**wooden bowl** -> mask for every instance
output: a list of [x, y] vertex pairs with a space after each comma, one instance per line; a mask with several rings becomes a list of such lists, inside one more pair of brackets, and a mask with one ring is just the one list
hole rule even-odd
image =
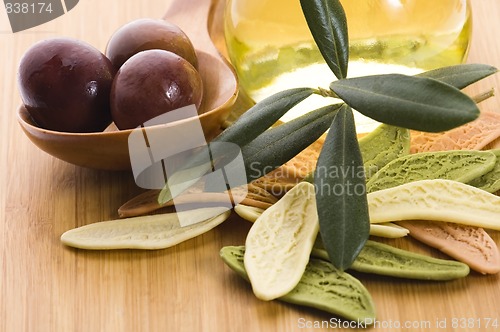
[[[52, 131], [40, 128], [34, 123], [25, 107], [21, 106], [18, 111], [18, 120], [24, 132], [37, 147], [55, 157], [75, 165], [102, 170], [130, 170], [131, 166], [128, 145], [128, 138], [133, 129], [119, 131], [113, 124], [103, 132], [87, 133], [73, 133]], [[220, 132], [221, 126], [228, 116], [236, 99], [238, 90], [238, 83], [234, 72], [230, 66], [220, 58], [205, 52], [198, 51], [199, 69], [204, 85], [203, 101], [201, 107], [201, 113], [198, 117], [208, 142]], [[147, 130], [156, 131], [168, 130], [177, 123], [152, 126]]]

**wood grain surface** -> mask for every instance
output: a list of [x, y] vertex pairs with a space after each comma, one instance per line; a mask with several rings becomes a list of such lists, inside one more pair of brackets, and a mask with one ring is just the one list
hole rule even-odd
[[[169, 249], [156, 251], [84, 251], [64, 247], [58, 239], [63, 232], [74, 227], [116, 217], [119, 205], [140, 192], [129, 173], [96, 171], [77, 167], [58, 160], [38, 150], [23, 134], [16, 120], [16, 110], [20, 102], [16, 82], [17, 67], [22, 54], [36, 41], [55, 36], [67, 36], [83, 39], [102, 50], [113, 31], [126, 22], [139, 17], [161, 17], [167, 8], [168, 0], [84, 0], [64, 16], [41, 26], [15, 34], [11, 34], [5, 10], [0, 10], [0, 331], [10, 332], [27, 331], [303, 331], [320, 331], [328, 328], [304, 328], [305, 323], [312, 324], [330, 320], [331, 316], [322, 312], [279, 302], [264, 302], [255, 298], [248, 284], [233, 273], [223, 264], [218, 253], [221, 246], [242, 244], [250, 225], [234, 217], [209, 233]], [[448, 282], [418, 282], [358, 275], [372, 294], [376, 305], [380, 327], [371, 329], [379, 331], [495, 331], [485, 328], [488, 318], [500, 320], [500, 277], [472, 273], [466, 279]], [[469, 61], [500, 65], [500, 0], [473, 0], [474, 34]], [[494, 87], [500, 90], [500, 73], [470, 88], [471, 95]], [[395, 245], [441, 257], [438, 253], [406, 238]], [[500, 110], [500, 96], [480, 104], [483, 110]], [[465, 328], [452, 329], [452, 319], [471, 319]], [[495, 240], [500, 244], [500, 233], [492, 233]], [[397, 327], [407, 323], [414, 327], [407, 329]], [[439, 328], [436, 322], [446, 323], [446, 328]]]

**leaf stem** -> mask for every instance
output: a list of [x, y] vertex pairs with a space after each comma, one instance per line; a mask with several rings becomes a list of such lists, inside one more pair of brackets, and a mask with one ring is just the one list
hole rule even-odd
[[334, 91], [330, 89], [326, 89], [321, 87], [316, 88], [313, 93], [321, 96], [326, 98], [328, 97], [340, 99], [340, 98]]
[[471, 98], [476, 104], [478, 104], [494, 96], [495, 96], [495, 90], [496, 89], [492, 88], [490, 90], [480, 93]]

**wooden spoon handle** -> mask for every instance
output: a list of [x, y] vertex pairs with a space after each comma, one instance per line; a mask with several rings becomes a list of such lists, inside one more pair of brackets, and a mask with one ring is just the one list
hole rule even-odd
[[137, 196], [136, 196], [122, 205], [118, 210], [118, 214], [120, 218], [134, 217], [135, 216], [144, 215], [157, 210], [164, 207], [158, 203], [158, 197], [160, 190], [149, 190]]
[[208, 25], [209, 19], [213, 13], [213, 9], [216, 4], [213, 0], [198, 0], [194, 1], [190, 0], [170, 0], [168, 9], [163, 18], [179, 26], [188, 36], [197, 50], [204, 51], [215, 56], [220, 57], [220, 53], [214, 45], [208, 32]]

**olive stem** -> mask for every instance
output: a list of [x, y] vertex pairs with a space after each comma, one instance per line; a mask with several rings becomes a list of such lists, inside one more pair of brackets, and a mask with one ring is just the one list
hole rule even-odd
[[492, 88], [491, 89], [485, 92], [483, 92], [472, 97], [472, 100], [477, 104], [478, 104], [494, 96], [495, 94], [495, 90], [496, 89]]
[[315, 91], [314, 89], [314, 93], [320, 95], [324, 97], [328, 97], [340, 99], [338, 95], [333, 91], [331, 89], [327, 89], [320, 87], [318, 87]]

